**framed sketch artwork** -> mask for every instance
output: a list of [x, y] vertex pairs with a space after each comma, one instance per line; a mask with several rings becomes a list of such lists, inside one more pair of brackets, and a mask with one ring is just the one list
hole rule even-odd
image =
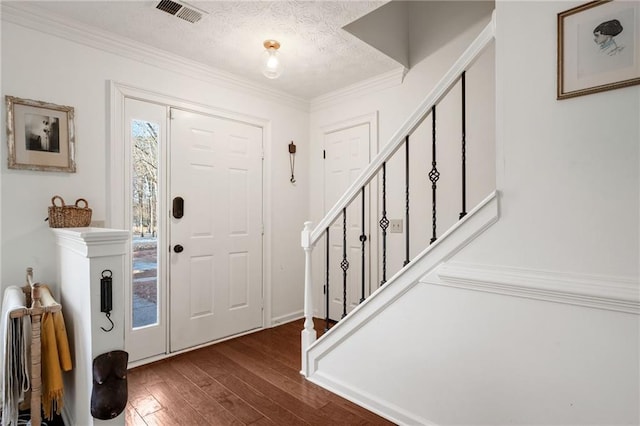
[[640, 84], [640, 1], [623, 1], [597, 0], [559, 13], [557, 17], [558, 23], [558, 70], [557, 98], [562, 99]]
[[62, 106], [44, 102], [18, 98], [6, 95], [7, 121], [8, 161], [8, 167], [12, 169], [23, 169], [45, 171], [75, 172], [74, 107]]

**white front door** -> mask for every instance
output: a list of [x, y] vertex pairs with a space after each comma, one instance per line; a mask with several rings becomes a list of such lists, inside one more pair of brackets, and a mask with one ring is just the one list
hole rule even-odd
[[[170, 348], [172, 352], [261, 327], [263, 323], [262, 308], [262, 129], [245, 123], [180, 110], [171, 109], [170, 224]], [[179, 196], [183, 201], [183, 215], [178, 214]]]
[[[362, 123], [324, 133], [325, 168], [325, 211], [329, 210], [369, 162], [371, 131], [371, 123]], [[363, 232], [361, 194], [346, 210], [346, 254], [348, 265], [346, 276], [346, 312], [351, 311], [362, 299], [362, 254], [360, 237]], [[329, 317], [334, 320], [338, 320], [344, 315], [344, 295], [345, 291], [343, 263], [345, 232], [345, 223], [341, 215], [330, 228], [329, 275]], [[365, 235], [369, 236], [368, 225], [368, 210], [370, 191], [365, 188]], [[369, 273], [367, 268], [364, 275], [366, 296], [369, 292]], [[369, 258], [370, 248], [370, 241], [365, 243], [365, 257]]]

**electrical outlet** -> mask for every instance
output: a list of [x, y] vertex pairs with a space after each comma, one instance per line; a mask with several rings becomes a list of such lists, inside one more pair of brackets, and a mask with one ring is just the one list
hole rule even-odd
[[391, 219], [389, 223], [390, 225], [390, 233], [402, 233], [403, 231], [403, 220], [401, 219]]

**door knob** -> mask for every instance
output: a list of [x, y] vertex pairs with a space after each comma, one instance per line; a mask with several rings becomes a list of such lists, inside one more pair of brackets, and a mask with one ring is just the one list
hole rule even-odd
[[173, 248], [175, 253], [181, 253], [184, 249], [182, 245], [177, 244], [177, 245], [173, 246], [175, 247]]

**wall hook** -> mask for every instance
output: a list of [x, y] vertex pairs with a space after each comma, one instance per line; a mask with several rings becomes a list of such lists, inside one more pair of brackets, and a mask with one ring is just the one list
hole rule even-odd
[[295, 163], [296, 145], [295, 145], [292, 140], [291, 142], [288, 146], [290, 157], [290, 164], [291, 174], [290, 181], [293, 185], [296, 182], [294, 174]]
[[106, 269], [102, 271], [100, 282], [100, 306], [101, 312], [105, 313], [107, 319], [111, 324], [111, 328], [107, 329], [101, 327], [102, 331], [109, 332], [114, 329], [114, 324], [110, 317], [110, 313], [113, 309], [112, 304], [112, 270]]
[[108, 332], [112, 331], [115, 325], [111, 319], [110, 316], [110, 312], [106, 312], [108, 313], [105, 313], [107, 320], [111, 323], [111, 327], [108, 329], [103, 328], [105, 327], [100, 327], [103, 331]]

